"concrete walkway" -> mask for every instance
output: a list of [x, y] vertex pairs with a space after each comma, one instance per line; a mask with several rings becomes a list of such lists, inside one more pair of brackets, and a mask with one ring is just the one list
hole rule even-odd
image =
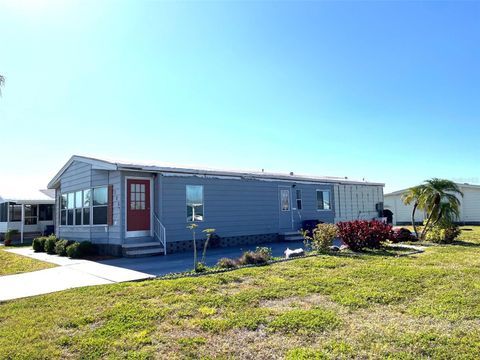
[[59, 267], [14, 275], [0, 276], [0, 301], [2, 301], [49, 293], [78, 287], [109, 284], [128, 281], [142, 280], [154, 277], [154, 275], [124, 268], [117, 267], [92, 261], [71, 259], [43, 253], [36, 253], [30, 248], [20, 248], [7, 251], [17, 254], [52, 263], [59, 265]]

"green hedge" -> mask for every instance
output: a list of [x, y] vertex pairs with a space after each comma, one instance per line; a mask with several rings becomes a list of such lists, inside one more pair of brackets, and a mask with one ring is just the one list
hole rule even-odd
[[74, 242], [74, 243], [67, 246], [66, 249], [67, 256], [71, 258], [78, 258], [76, 259], [82, 258], [93, 255], [96, 253], [94, 245], [89, 241], [83, 241], [81, 242]]

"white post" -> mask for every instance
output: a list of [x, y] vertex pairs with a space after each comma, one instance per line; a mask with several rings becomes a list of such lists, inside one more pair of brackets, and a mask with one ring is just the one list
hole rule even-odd
[[21, 244], [23, 244], [24, 240], [24, 231], [25, 213], [25, 209], [24, 204], [21, 204]]

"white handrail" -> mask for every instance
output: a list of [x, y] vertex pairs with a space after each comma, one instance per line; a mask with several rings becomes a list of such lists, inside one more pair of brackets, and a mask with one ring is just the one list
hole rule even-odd
[[154, 233], [155, 237], [157, 237], [160, 242], [164, 247], [164, 255], [168, 254], [167, 253], [166, 234], [166, 229], [164, 225], [162, 224], [160, 220], [156, 214], [154, 214], [154, 218], [155, 222], [154, 227]]

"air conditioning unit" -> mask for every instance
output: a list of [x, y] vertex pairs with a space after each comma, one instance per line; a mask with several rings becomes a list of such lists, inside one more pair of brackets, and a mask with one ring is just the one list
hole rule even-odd
[[376, 209], [377, 213], [378, 211], [379, 217], [382, 217], [383, 216], [384, 204], [383, 202], [380, 202], [375, 205]]

